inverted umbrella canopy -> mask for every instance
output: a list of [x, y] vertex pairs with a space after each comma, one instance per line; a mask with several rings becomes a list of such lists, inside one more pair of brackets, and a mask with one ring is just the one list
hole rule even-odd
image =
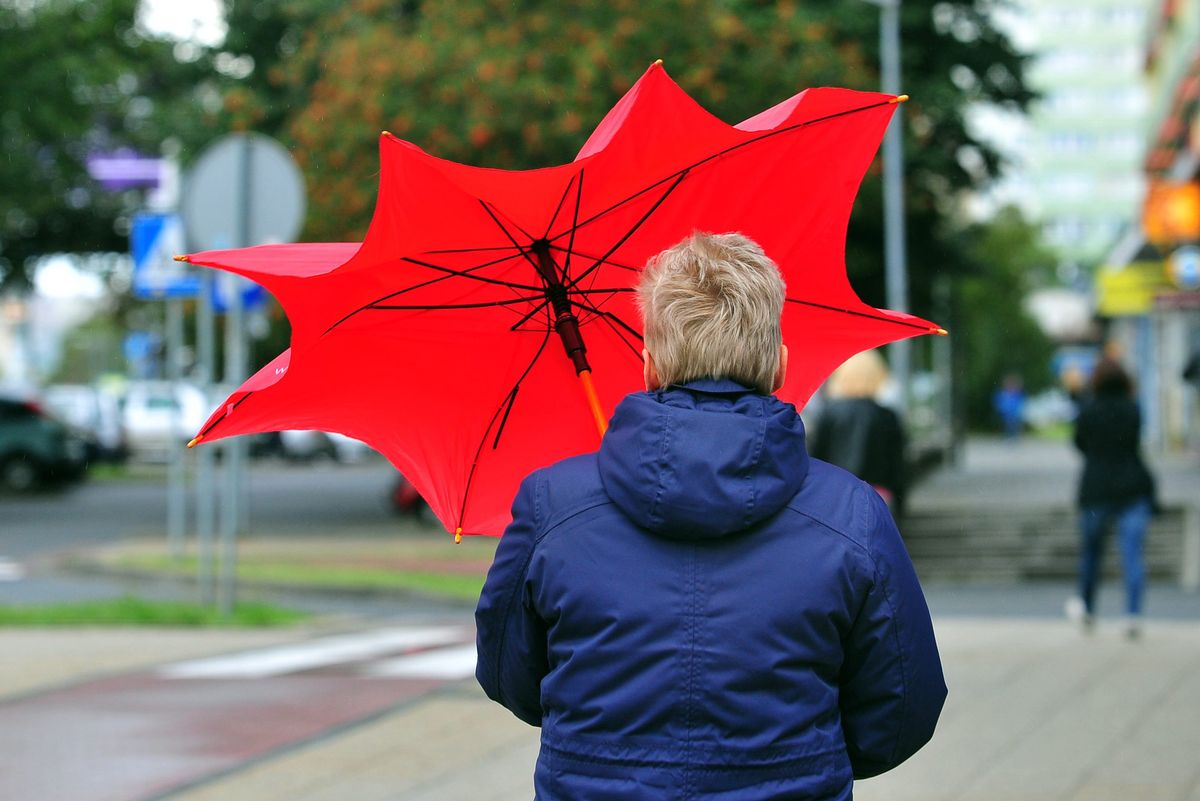
[[835, 367], [857, 351], [940, 329], [923, 319], [862, 304], [849, 284], [844, 265], [844, 240], [852, 202], [899, 98], [842, 89], [809, 89], [733, 127], [713, 117], [677, 86], [656, 62], [609, 112], [572, 163], [531, 171], [483, 169], [439, 159], [385, 132], [380, 141], [381, 171], [377, 208], [363, 243], [276, 245], [192, 254], [189, 261], [241, 274], [263, 284], [282, 304], [292, 325], [292, 346], [247, 381], [208, 419], [198, 440], [283, 429], [323, 429], [357, 437], [380, 451], [416, 486], [449, 532], [501, 535], [518, 482], [532, 469], [597, 447], [597, 424], [626, 393], [642, 389], [640, 320], [631, 294], [646, 260], [695, 231], [738, 231], [756, 240], [780, 266], [788, 286], [782, 334], [793, 355], [782, 397], [801, 407]]

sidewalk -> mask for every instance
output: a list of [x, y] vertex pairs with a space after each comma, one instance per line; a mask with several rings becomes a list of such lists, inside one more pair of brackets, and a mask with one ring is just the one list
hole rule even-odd
[[[1151, 623], [1141, 641], [1128, 642], [1114, 625], [1103, 625], [1086, 637], [1063, 621], [954, 618], [936, 621], [951, 694], [934, 741], [893, 773], [858, 784], [855, 798], [877, 801], [1200, 801], [1200, 728], [1193, 719], [1200, 704], [1200, 624]], [[377, 801], [528, 801], [532, 796], [531, 776], [537, 751], [537, 733], [482, 696], [472, 680], [449, 686], [384, 716], [295, 749], [278, 752], [231, 773], [160, 798], [175, 801]], [[112, 632], [112, 647], [128, 647], [127, 635]], [[0, 634], [4, 652], [11, 652], [11, 633]], [[110, 635], [95, 631], [92, 642]], [[63, 632], [62, 647], [73, 637]]]
[[[1014, 443], [995, 437], [970, 437], [963, 446], [958, 463], [937, 469], [916, 486], [910, 494], [910, 510], [916, 512], [989, 508], [1037, 507], [1042, 508], [1074, 508], [1078, 478], [1082, 469], [1082, 457], [1069, 441], [1039, 439], [1027, 436]], [[1161, 503], [1165, 505], [1200, 504], [1200, 453], [1175, 453], [1163, 455], [1146, 453], [1146, 461], [1157, 479]]]

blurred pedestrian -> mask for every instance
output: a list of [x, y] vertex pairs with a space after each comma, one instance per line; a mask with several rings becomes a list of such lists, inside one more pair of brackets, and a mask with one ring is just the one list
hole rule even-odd
[[851, 799], [853, 779], [885, 772], [909, 757], [931, 737], [946, 691], [926, 602], [891, 516], [879, 496], [851, 474], [807, 456], [803, 423], [794, 407], [775, 398], [788, 364], [779, 329], [785, 287], [778, 269], [756, 244], [738, 234], [694, 235], [649, 262], [638, 289], [645, 325], [645, 391], [628, 395], [617, 408], [599, 450], [537, 471], [524, 481], [513, 505], [513, 521], [501, 540], [477, 608], [478, 680], [488, 695], [543, 732], [534, 786], [541, 800], [732, 798]]
[[1000, 420], [1005, 438], [1011, 442], [1015, 442], [1019, 437], [1022, 431], [1025, 402], [1026, 398], [1021, 377], [1017, 374], [1011, 373], [1004, 377], [1002, 384], [993, 395], [993, 406]]
[[889, 376], [885, 362], [876, 350], [858, 353], [846, 361], [832, 374], [826, 386], [829, 399], [823, 408], [813, 428], [810, 450], [811, 455], [845, 469], [874, 487], [896, 516], [903, 508], [906, 482], [905, 436], [899, 416], [891, 409], [880, 404], [877, 399]]
[[1131, 638], [1139, 635], [1145, 580], [1143, 553], [1145, 534], [1156, 503], [1154, 479], [1140, 455], [1141, 414], [1133, 395], [1133, 382], [1118, 362], [1106, 357], [1096, 362], [1091, 381], [1091, 396], [1080, 411], [1075, 424], [1074, 442], [1085, 458], [1078, 493], [1081, 518], [1080, 603], [1081, 621], [1089, 629], [1094, 621], [1096, 590], [1102, 575], [1102, 560], [1109, 527], [1115, 527], [1121, 556], [1126, 590], [1127, 633]]

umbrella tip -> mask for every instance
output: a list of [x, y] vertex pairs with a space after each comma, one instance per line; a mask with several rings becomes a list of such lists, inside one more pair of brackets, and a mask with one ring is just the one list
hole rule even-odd
[[185, 254], [181, 255], [177, 255], [173, 256], [173, 260], [179, 262], [189, 262], [190, 260], [189, 256]]
[[935, 327], [931, 329], [931, 333], [940, 336], [948, 336], [949, 332], [945, 328], [939, 327]]
[[197, 436], [191, 440], [187, 444], [187, 448], [192, 448], [203, 440], [204, 436], [202, 434]]
[[456, 528], [454, 536], [456, 544], [460, 544], [462, 540], [463, 534], [463, 530], [461, 526]]
[[381, 136], [392, 137], [394, 138], [394, 136], [390, 131], [384, 130], [381, 132]]
[[660, 58], [654, 61], [652, 66], [660, 66], [660, 68], [663, 64], [663, 60]]
[[909, 100], [909, 95], [905, 94], [900, 94], [902, 95], [895, 96], [892, 100], [888, 101], [893, 104], [903, 103]]

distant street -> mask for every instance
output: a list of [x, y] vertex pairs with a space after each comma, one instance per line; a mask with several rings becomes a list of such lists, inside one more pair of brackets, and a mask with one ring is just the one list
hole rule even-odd
[[[53, 555], [70, 549], [104, 544], [125, 538], [163, 536], [166, 523], [165, 470], [161, 477], [155, 475], [91, 481], [65, 491], [27, 496], [0, 496], [0, 556], [19, 562]], [[333, 530], [364, 536], [387, 533], [395, 521], [387, 505], [387, 494], [396, 472], [384, 461], [375, 459], [367, 463], [346, 465], [322, 462], [306, 465], [291, 465], [273, 461], [252, 462], [248, 473], [251, 531], [255, 536], [287, 535], [295, 537], [328, 534]], [[193, 505], [189, 497], [189, 529], [194, 531]], [[139, 475], [146, 469], [135, 468]]]

